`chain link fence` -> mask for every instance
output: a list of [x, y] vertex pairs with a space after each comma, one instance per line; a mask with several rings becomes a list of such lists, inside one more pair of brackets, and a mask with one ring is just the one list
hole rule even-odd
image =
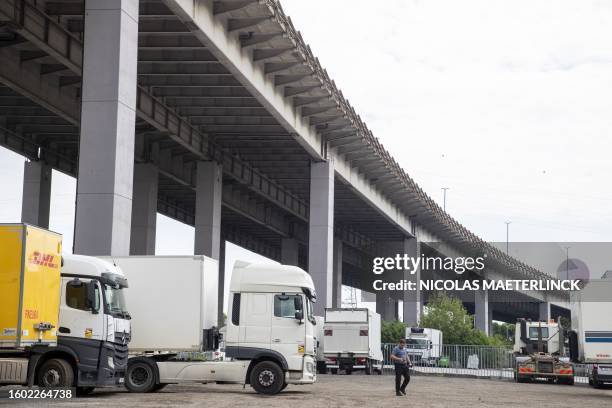
[[[512, 347], [501, 347], [470, 345], [434, 345], [429, 348], [415, 349], [408, 350], [413, 366], [412, 373], [420, 375], [458, 376], [480, 378], [514, 380], [514, 373], [516, 366], [515, 359]], [[382, 346], [384, 361], [382, 374], [394, 374], [394, 367], [390, 357], [392, 351], [396, 344], [386, 343]], [[575, 383], [588, 383], [588, 376], [591, 369], [591, 365], [574, 365]]]

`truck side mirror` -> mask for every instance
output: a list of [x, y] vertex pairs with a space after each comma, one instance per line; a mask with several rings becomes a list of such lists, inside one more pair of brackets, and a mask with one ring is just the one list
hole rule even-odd
[[92, 314], [99, 314], [99, 300], [97, 290], [97, 285], [96, 281], [92, 280], [87, 285], [87, 298], [88, 306], [91, 310]]
[[297, 310], [295, 313], [295, 318], [297, 321], [298, 319], [300, 323], [302, 323], [304, 316], [303, 317], [303, 312], [301, 310]]
[[303, 305], [302, 298], [299, 296], [295, 296], [294, 299], [294, 309], [297, 311], [302, 311], [303, 309]]

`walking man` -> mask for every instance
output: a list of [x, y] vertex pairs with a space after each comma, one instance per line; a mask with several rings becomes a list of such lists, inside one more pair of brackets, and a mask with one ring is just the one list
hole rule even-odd
[[[406, 394], [405, 390], [410, 380], [409, 368], [412, 365], [408, 356], [406, 348], [406, 343], [404, 339], [400, 339], [399, 344], [392, 350], [391, 359], [394, 363], [395, 369], [395, 380], [396, 396], [405, 396]], [[404, 378], [402, 383], [402, 377]]]

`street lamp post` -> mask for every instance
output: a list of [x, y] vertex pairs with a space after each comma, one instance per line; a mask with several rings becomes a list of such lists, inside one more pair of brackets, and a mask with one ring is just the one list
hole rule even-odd
[[511, 221], [507, 221], [505, 222], [506, 226], [506, 252], [508, 256], [509, 254], [509, 226], [511, 223]]
[[446, 213], [446, 198], [447, 190], [451, 189], [447, 187], [444, 187], [442, 188], [443, 192], [443, 209]]

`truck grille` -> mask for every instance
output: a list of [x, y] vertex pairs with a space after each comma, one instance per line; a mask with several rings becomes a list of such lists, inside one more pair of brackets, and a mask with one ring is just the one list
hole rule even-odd
[[553, 372], [553, 363], [551, 362], [540, 362], [539, 365], [539, 372], [544, 373], [548, 373], [552, 374]]

